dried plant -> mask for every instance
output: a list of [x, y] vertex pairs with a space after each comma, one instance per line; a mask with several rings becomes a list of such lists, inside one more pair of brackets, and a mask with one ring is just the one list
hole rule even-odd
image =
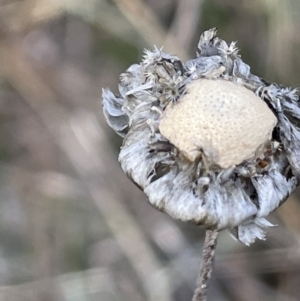
[[[227, 228], [238, 240], [247, 245], [253, 243], [256, 238], [265, 239], [264, 228], [273, 225], [264, 218], [283, 203], [299, 183], [300, 161], [300, 130], [299, 126], [300, 112], [297, 91], [272, 84], [252, 74], [248, 65], [243, 62], [234, 43], [228, 44], [216, 36], [216, 28], [202, 33], [198, 46], [197, 57], [186, 62], [157, 48], [152, 51], [146, 50], [142, 63], [132, 65], [120, 77], [119, 87], [120, 97], [107, 89], [103, 89], [103, 111], [108, 124], [124, 139], [119, 158], [123, 170], [146, 195], [153, 206], [177, 219], [193, 222], [211, 231], [207, 231], [208, 242], [205, 247], [215, 246], [216, 232]], [[202, 284], [202, 292], [195, 293], [194, 300], [205, 300], [206, 286]], [[201, 270], [199, 279], [208, 271]], [[213, 252], [211, 252], [207, 262], [211, 262]]]

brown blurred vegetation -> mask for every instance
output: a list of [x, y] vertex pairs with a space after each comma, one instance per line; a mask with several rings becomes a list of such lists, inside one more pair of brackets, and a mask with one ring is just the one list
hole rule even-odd
[[[117, 156], [121, 141], [104, 122], [101, 110], [101, 88], [109, 86], [117, 93], [118, 75], [132, 63], [139, 62], [144, 48], [152, 48], [154, 44], [185, 59], [194, 56], [200, 32], [211, 27], [218, 27], [220, 36], [229, 42], [237, 40], [243, 59], [251, 65], [253, 73], [286, 86], [300, 86], [300, 2], [293, 0], [255, 0], [251, 1], [227, 0], [87, 0], [0, 0], [0, 253], [0, 301], [77, 301], [88, 300], [111, 301], [168, 300], [183, 301], [191, 299], [200, 260], [203, 230], [195, 226], [178, 222], [155, 210], [148, 204], [146, 198], [123, 174], [117, 162]], [[209, 292], [210, 300], [265, 301], [295, 301], [300, 299], [300, 254], [299, 250], [300, 212], [299, 199], [296, 192], [270, 219], [279, 226], [268, 231], [267, 240], [247, 247], [235, 241], [225, 232], [220, 236], [214, 273]]]

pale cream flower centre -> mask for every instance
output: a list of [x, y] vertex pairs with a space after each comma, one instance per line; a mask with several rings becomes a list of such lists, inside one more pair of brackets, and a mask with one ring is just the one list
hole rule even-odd
[[224, 80], [214, 80], [200, 79], [192, 82], [186, 86], [186, 94], [182, 96], [176, 104], [170, 104], [165, 110], [159, 126], [160, 133], [179, 149], [188, 160], [193, 161], [203, 152], [211, 164], [216, 164], [223, 168], [225, 168], [237, 165], [248, 159], [255, 158], [259, 149], [268, 141], [271, 139], [272, 132], [278, 120], [265, 102], [251, 91], [241, 85]]

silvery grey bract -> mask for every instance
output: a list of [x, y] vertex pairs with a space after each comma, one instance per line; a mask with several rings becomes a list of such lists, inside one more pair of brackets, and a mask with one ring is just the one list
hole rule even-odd
[[[103, 110], [107, 123], [124, 139], [119, 158], [123, 170], [144, 192], [153, 206], [177, 219], [193, 222], [208, 229], [227, 229], [244, 244], [249, 245], [257, 238], [264, 239], [264, 228], [273, 225], [264, 218], [284, 202], [299, 183], [300, 171], [300, 112], [297, 91], [271, 84], [250, 73], [250, 67], [241, 60], [234, 43], [228, 44], [216, 36], [216, 28], [203, 32], [198, 45], [197, 58], [182, 63], [178, 57], [165, 53], [161, 49], [147, 50], [141, 63], [132, 65], [120, 77], [119, 88], [120, 96], [115, 95], [108, 89], [103, 89]], [[263, 146], [262, 152], [258, 155], [232, 166], [225, 168], [207, 162], [205, 153], [193, 161], [186, 159], [180, 150], [160, 133], [159, 126], [166, 110], [170, 106], [176, 106], [187, 92], [189, 84], [200, 79], [229, 81], [246, 88], [261, 98], [277, 118], [272, 134]]]

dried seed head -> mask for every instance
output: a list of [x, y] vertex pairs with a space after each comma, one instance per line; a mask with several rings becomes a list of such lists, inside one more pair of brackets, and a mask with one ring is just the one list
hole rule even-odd
[[186, 93], [180, 98], [178, 103], [172, 103], [166, 108], [162, 119], [159, 126], [160, 133], [165, 137], [173, 144], [192, 162], [203, 152], [211, 164], [216, 164], [223, 168], [226, 168], [237, 165], [248, 159], [253, 158], [257, 155], [258, 151], [265, 143], [270, 141], [272, 132], [277, 122], [277, 118], [263, 101], [251, 91], [238, 84], [223, 80], [214, 80], [200, 79], [190, 83], [186, 87]]
[[122, 169], [144, 192], [153, 206], [177, 219], [193, 222], [210, 229], [227, 229], [242, 242], [248, 245], [256, 239], [265, 239], [263, 228], [271, 226], [264, 218], [284, 202], [300, 182], [300, 109], [298, 92], [275, 84], [270, 84], [250, 72], [250, 67], [242, 61], [234, 44], [228, 44], [216, 36], [216, 29], [210, 29], [202, 34], [199, 41], [197, 57], [184, 63], [177, 57], [156, 48], [152, 51], [146, 51], [142, 63], [131, 65], [121, 77], [119, 85], [120, 96], [115, 95], [109, 89], [103, 89], [103, 111], [107, 122], [124, 140], [119, 156]]

